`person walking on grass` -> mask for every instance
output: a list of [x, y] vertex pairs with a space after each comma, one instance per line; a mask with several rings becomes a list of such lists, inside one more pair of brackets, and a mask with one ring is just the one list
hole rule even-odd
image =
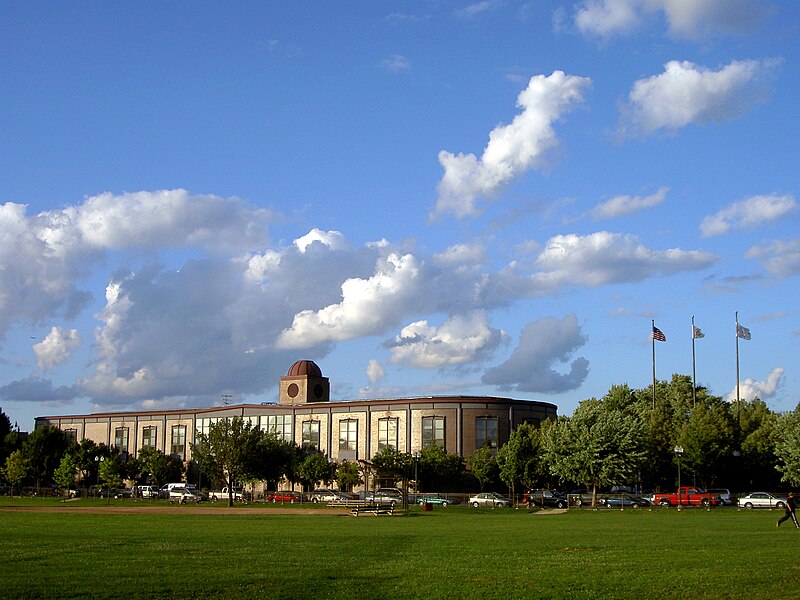
[[780, 527], [781, 523], [791, 518], [796, 528], [800, 528], [796, 515], [795, 511], [796, 507], [795, 497], [793, 492], [790, 492], [788, 496], [787, 502], [785, 506], [785, 515], [778, 520], [776, 526]]

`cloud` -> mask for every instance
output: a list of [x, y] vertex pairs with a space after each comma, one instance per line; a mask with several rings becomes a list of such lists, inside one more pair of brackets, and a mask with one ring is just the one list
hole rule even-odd
[[502, 6], [502, 2], [499, 0], [483, 0], [483, 1], [472, 3], [461, 9], [456, 10], [456, 14], [461, 17], [468, 18], [473, 18], [477, 16], [491, 11]]
[[9, 202], [0, 206], [0, 338], [11, 323], [19, 320], [37, 323], [50, 318], [73, 318], [89, 304], [92, 295], [78, 288], [78, 282], [106, 259], [111, 252], [120, 251], [153, 254], [168, 248], [196, 248], [213, 252], [239, 253], [267, 243], [267, 225], [273, 216], [269, 211], [254, 207], [239, 199], [205, 195], [192, 195], [184, 190], [161, 190], [118, 195], [108, 193], [86, 198], [81, 204], [28, 216], [26, 206]]
[[383, 365], [379, 361], [375, 359], [371, 359], [368, 363], [366, 374], [371, 385], [373, 386], [382, 380], [385, 376], [385, 371]]
[[[146, 191], [117, 195], [106, 193], [87, 198], [82, 205], [51, 213], [54, 223], [70, 225], [82, 243], [92, 248], [113, 249], [136, 247], [200, 247], [208, 249], [244, 249], [258, 247], [266, 242], [266, 227], [273, 215], [266, 209], [256, 208], [237, 198], [227, 198], [211, 195], [192, 195], [184, 189]], [[52, 232], [57, 235], [65, 229], [59, 228]]]
[[84, 395], [78, 386], [65, 386], [53, 387], [52, 381], [36, 377], [31, 377], [26, 379], [13, 382], [0, 387], [0, 399], [7, 401], [22, 402], [49, 402], [64, 403]]
[[73, 351], [81, 346], [82, 342], [81, 337], [77, 329], [73, 329], [67, 330], [59, 327], [53, 326], [47, 336], [40, 342], [34, 345], [33, 348], [35, 354], [38, 367], [43, 370], [49, 369], [56, 365], [66, 362], [70, 357]]
[[324, 307], [319, 311], [305, 310], [295, 315], [291, 326], [278, 335], [276, 346], [283, 349], [297, 349], [369, 335], [380, 334], [403, 310], [403, 306], [411, 302], [419, 290], [420, 266], [416, 258], [410, 254], [391, 253], [388, 257], [380, 260], [376, 266], [376, 273], [368, 279], [352, 278], [345, 281], [341, 287], [342, 302]]
[[445, 172], [438, 185], [438, 196], [431, 218], [451, 213], [459, 218], [476, 215], [480, 212], [477, 204], [478, 198], [492, 196], [513, 179], [531, 169], [543, 166], [547, 154], [559, 144], [552, 125], [577, 104], [583, 102], [583, 94], [592, 82], [586, 78], [566, 75], [559, 70], [548, 76], [538, 75], [531, 78], [527, 88], [518, 95], [517, 106], [523, 110], [510, 124], [497, 127], [489, 133], [489, 141], [480, 159], [473, 154], [453, 154], [443, 149], [439, 154], [439, 161]]
[[319, 243], [333, 250], [346, 249], [348, 245], [343, 235], [337, 231], [325, 231], [315, 228], [308, 233], [294, 240], [294, 244], [301, 252], [305, 252], [312, 244]]
[[[759, 381], [751, 379], [746, 379], [739, 382], [739, 395], [742, 400], [750, 401], [756, 398], [764, 400], [773, 396], [782, 385], [784, 370], [783, 368], [775, 368], [770, 371], [766, 381]], [[736, 402], [736, 387], [725, 397], [728, 402]]]
[[753, 258], [759, 260], [765, 269], [774, 276], [781, 277], [787, 277], [800, 274], [800, 240], [792, 240], [790, 241], [774, 241], [769, 244], [761, 246], [754, 246], [745, 254], [749, 258]]
[[712, 265], [718, 260], [716, 256], [707, 252], [672, 249], [661, 251], [651, 249], [641, 244], [636, 236], [612, 233], [603, 231], [585, 236], [573, 234], [555, 236], [549, 240], [537, 259], [536, 264], [541, 271], [536, 277], [540, 282], [549, 286], [559, 286], [569, 284], [579, 284], [591, 287], [642, 280], [655, 275], [669, 275], [688, 270], [698, 270]]
[[662, 203], [665, 200], [669, 187], [662, 187], [656, 193], [649, 196], [635, 196], [623, 195], [617, 196], [593, 208], [590, 214], [594, 220], [603, 220], [615, 218], [635, 213]]
[[576, 358], [569, 365], [569, 371], [565, 373], [558, 372], [552, 367], [556, 363], [564, 364], [568, 362], [572, 354], [587, 342], [574, 315], [569, 315], [562, 320], [552, 317], [545, 317], [528, 324], [523, 331], [518, 345], [508, 360], [496, 367], [488, 370], [481, 379], [484, 384], [499, 386], [502, 389], [522, 392], [559, 393], [576, 389], [585, 381], [589, 371], [589, 362], [583, 357]]
[[647, 135], [662, 129], [671, 133], [691, 124], [702, 125], [732, 120], [768, 96], [768, 88], [763, 81], [776, 62], [749, 60], [733, 62], [716, 71], [709, 70], [687, 61], [671, 61], [665, 64], [664, 73], [636, 81], [622, 110], [619, 128], [620, 135]]
[[381, 61], [382, 68], [391, 73], [395, 73], [407, 71], [411, 70], [411, 64], [408, 58], [402, 55], [395, 54]]
[[427, 320], [418, 321], [407, 325], [393, 341], [386, 344], [390, 349], [393, 363], [400, 363], [420, 368], [440, 368], [463, 365], [484, 360], [490, 356], [505, 337], [504, 332], [489, 327], [487, 314], [483, 311], [473, 311], [466, 314], [453, 315], [439, 327], [430, 326]]
[[754, 196], [733, 204], [712, 215], [705, 217], [701, 223], [700, 228], [703, 237], [711, 237], [725, 234], [733, 230], [752, 228], [762, 224], [776, 221], [797, 210], [797, 203], [792, 195], [786, 195], [780, 196], [774, 194]]
[[586, 0], [575, 11], [575, 26], [585, 35], [594, 35], [602, 37], [607, 37], [617, 34], [628, 33], [636, 28], [641, 22], [640, 5], [640, 0]]
[[574, 21], [579, 31], [585, 35], [605, 38], [633, 33], [642, 25], [646, 18], [662, 14], [666, 20], [670, 35], [677, 38], [700, 39], [717, 33], [730, 34], [742, 33], [753, 29], [767, 12], [762, 0], [585, 0], [576, 7]]

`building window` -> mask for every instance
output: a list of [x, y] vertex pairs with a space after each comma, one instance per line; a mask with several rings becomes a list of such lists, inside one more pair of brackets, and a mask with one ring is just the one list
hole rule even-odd
[[339, 421], [339, 450], [344, 451], [355, 452], [357, 448], [357, 429], [358, 421], [355, 419], [348, 419]]
[[494, 448], [498, 448], [498, 419], [495, 417], [476, 417], [476, 448], [484, 448], [482, 447]]
[[302, 448], [308, 450], [319, 450], [320, 444], [320, 421], [304, 421], [302, 424]]
[[65, 429], [64, 432], [66, 439], [69, 444], [78, 443], [77, 434], [77, 429]]
[[178, 456], [183, 459], [185, 457], [186, 437], [186, 425], [176, 425], [171, 427], [171, 438], [170, 453]]
[[153, 426], [148, 426], [143, 428], [142, 433], [142, 448], [155, 448], [157, 444], [156, 438], [157, 434], [157, 427]]
[[430, 446], [437, 446], [445, 450], [445, 417], [422, 417], [422, 447], [426, 448]]
[[276, 434], [279, 439], [289, 443], [293, 442], [292, 419], [292, 414], [283, 414], [281, 415], [268, 415], [262, 417], [261, 428], [269, 433]]
[[128, 452], [129, 427], [119, 427], [115, 429], [115, 440], [114, 445], [119, 452], [123, 453]]
[[381, 418], [378, 422], [378, 449], [379, 451], [386, 447], [390, 447], [396, 450], [398, 449], [398, 418], [393, 418]]

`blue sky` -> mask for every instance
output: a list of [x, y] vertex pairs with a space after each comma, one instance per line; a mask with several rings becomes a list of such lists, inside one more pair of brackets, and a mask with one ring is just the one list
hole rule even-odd
[[798, 4], [788, 0], [606, 0], [527, 2], [480, 2], [218, 3], [0, 2], [0, 407], [24, 429], [32, 429], [34, 416], [112, 410], [211, 406], [230, 393], [236, 402], [274, 401], [279, 378], [297, 358], [314, 359], [331, 380], [334, 400], [450, 394], [495, 395], [551, 401], [566, 415], [583, 399], [603, 396], [614, 383], [644, 388], [652, 381], [651, 320], [668, 336], [655, 350], [658, 379], [692, 372], [691, 317], [706, 336], [696, 341], [698, 383], [720, 396], [736, 395], [735, 313], [753, 335], [739, 344], [742, 397], [761, 396], [775, 411], [791, 410], [800, 402], [796, 356], [800, 339], [798, 203]]

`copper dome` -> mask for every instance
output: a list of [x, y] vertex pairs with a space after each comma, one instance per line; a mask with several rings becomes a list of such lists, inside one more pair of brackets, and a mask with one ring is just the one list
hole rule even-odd
[[322, 372], [318, 365], [314, 362], [310, 360], [297, 360], [290, 368], [286, 376], [303, 376], [322, 377]]

